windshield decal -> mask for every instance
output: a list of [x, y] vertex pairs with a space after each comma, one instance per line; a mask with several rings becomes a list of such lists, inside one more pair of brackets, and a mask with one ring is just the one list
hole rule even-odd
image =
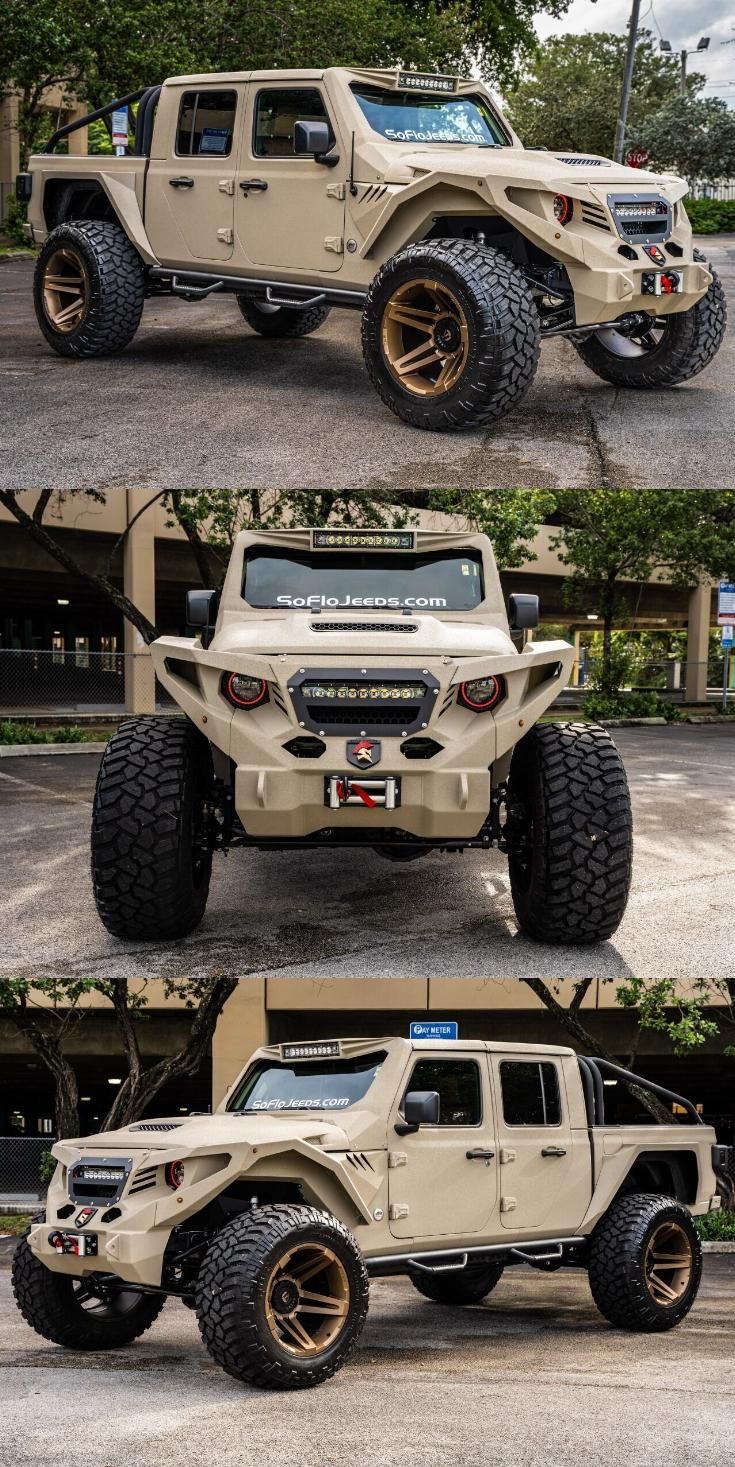
[[305, 1097], [300, 1099], [280, 1097], [273, 1099], [256, 1100], [250, 1105], [243, 1109], [252, 1111], [313, 1110], [336, 1109], [345, 1108], [350, 1105], [350, 1097], [312, 1098]]
[[406, 596], [406, 598], [373, 596], [351, 596], [347, 594], [343, 599], [314, 594], [307, 597], [299, 597], [289, 593], [277, 596], [277, 604], [283, 606], [310, 609], [316, 607], [333, 609], [360, 608], [385, 608], [400, 609], [400, 607], [446, 609], [448, 604], [446, 598], [434, 597]]

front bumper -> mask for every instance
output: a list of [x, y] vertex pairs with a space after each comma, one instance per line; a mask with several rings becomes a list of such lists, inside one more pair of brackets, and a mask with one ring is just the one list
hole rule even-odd
[[[420, 727], [387, 733], [345, 724], [339, 734], [300, 724], [291, 692], [303, 670], [296, 658], [206, 651], [187, 639], [161, 638], [152, 648], [157, 675], [195, 724], [234, 764], [234, 807], [248, 838], [267, 840], [301, 840], [329, 829], [334, 843], [354, 829], [375, 833], [377, 844], [388, 828], [428, 841], [474, 839], [489, 816], [492, 788], [506, 777], [512, 748], [565, 687], [575, 655], [565, 642], [528, 643], [522, 653], [464, 659], [420, 659], [418, 670], [394, 659], [395, 679], [425, 673], [434, 690], [431, 709]], [[399, 804], [337, 803], [330, 796], [330, 778], [359, 780], [359, 774], [382, 779], [393, 777], [400, 791]], [[222, 671], [234, 671], [268, 680], [269, 701], [252, 711], [234, 710], [221, 694]], [[508, 694], [492, 712], [475, 713], [457, 704], [458, 683], [491, 674], [504, 677]], [[347, 746], [365, 733], [380, 749], [370, 769], [352, 767]], [[439, 747], [427, 758], [411, 757], [411, 738], [429, 739]], [[291, 752], [294, 740], [306, 735], [320, 747], [315, 758]], [[182, 673], [181, 661], [196, 665], [196, 683]], [[370, 671], [371, 658], [355, 659]], [[378, 660], [383, 675], [387, 659]]]

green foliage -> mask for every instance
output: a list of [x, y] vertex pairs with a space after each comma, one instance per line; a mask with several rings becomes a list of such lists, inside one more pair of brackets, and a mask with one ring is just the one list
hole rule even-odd
[[664, 717], [669, 722], [678, 721], [681, 715], [677, 706], [661, 699], [655, 691], [644, 690], [620, 691], [613, 694], [597, 691], [590, 692], [585, 698], [584, 711], [593, 720], [605, 720], [623, 718]]
[[2, 231], [11, 243], [20, 246], [28, 245], [23, 226], [26, 220], [27, 206], [18, 202], [15, 197], [11, 194], [8, 205], [5, 219], [2, 226]]
[[694, 1218], [695, 1225], [700, 1236], [703, 1241], [730, 1241], [735, 1242], [735, 1212], [722, 1210]]
[[60, 743], [79, 743], [93, 740], [97, 741], [108, 737], [108, 733], [89, 729], [76, 725], [63, 726], [56, 729], [46, 729], [30, 723], [21, 723], [11, 720], [1, 720], [0, 725], [0, 745], [14, 745]]
[[10, 1215], [0, 1215], [0, 1236], [22, 1237], [26, 1232], [32, 1220], [30, 1215], [16, 1214]]
[[687, 992], [682, 991], [682, 985], [678, 980], [669, 978], [648, 979], [632, 977], [618, 985], [616, 998], [622, 1008], [636, 1010], [640, 1026], [665, 1035], [676, 1054], [686, 1053], [702, 1046], [710, 1038], [719, 1032], [718, 1022], [708, 1016], [708, 1007], [712, 996], [700, 987], [694, 986]]
[[[604, 32], [579, 35], [569, 34], [551, 38], [534, 53], [520, 83], [506, 93], [507, 111], [513, 125], [527, 147], [542, 147], [612, 155], [626, 42], [626, 36]], [[642, 32], [638, 45], [628, 119], [627, 142], [638, 141], [639, 125], [675, 96], [678, 86], [678, 60], [660, 53], [651, 33]], [[691, 76], [688, 85], [697, 90], [704, 78]]]
[[721, 232], [735, 232], [735, 200], [695, 199], [688, 198], [685, 202], [686, 211], [695, 235], [713, 234]]
[[41, 1154], [39, 1165], [39, 1179], [43, 1185], [48, 1185], [52, 1179], [57, 1165], [56, 1161], [50, 1149]]
[[498, 564], [502, 569], [511, 569], [538, 558], [532, 548], [532, 542], [545, 518], [554, 510], [556, 503], [555, 495], [549, 491], [503, 489], [483, 490], [436, 489], [430, 494], [429, 509], [458, 517], [466, 528], [474, 532], [484, 533], [491, 539]]
[[731, 177], [735, 172], [735, 116], [723, 98], [704, 98], [691, 95], [674, 96], [661, 108], [639, 121], [634, 131], [633, 141], [648, 149], [655, 167], [680, 173], [690, 180], [697, 179], [714, 180]]

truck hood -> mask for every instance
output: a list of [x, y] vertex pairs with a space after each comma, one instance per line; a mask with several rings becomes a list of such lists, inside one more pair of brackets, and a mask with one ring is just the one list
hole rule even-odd
[[414, 147], [404, 144], [391, 153], [384, 176], [386, 183], [405, 182], [407, 168], [416, 174], [433, 173], [478, 176], [485, 174], [495, 179], [507, 177], [509, 184], [542, 188], [564, 193], [574, 185], [595, 185], [603, 189], [610, 187], [629, 189], [633, 191], [664, 189], [670, 197], [672, 188], [677, 199], [686, 192], [686, 182], [674, 174], [660, 174], [623, 165], [592, 153], [552, 152], [519, 148], [484, 148], [451, 144]]
[[137, 1122], [122, 1128], [58, 1142], [53, 1149], [53, 1154], [67, 1165], [82, 1156], [127, 1156], [159, 1151], [179, 1156], [243, 1145], [264, 1145], [274, 1142], [281, 1144], [290, 1140], [310, 1142], [328, 1150], [347, 1150], [349, 1145], [346, 1132], [323, 1112], [308, 1113], [292, 1111], [276, 1113], [219, 1113], [187, 1117], [167, 1117]]
[[348, 662], [359, 656], [394, 657], [414, 661], [417, 657], [490, 655], [511, 656], [516, 649], [509, 635], [499, 627], [486, 622], [443, 619], [436, 615], [415, 615], [405, 618], [399, 610], [361, 613], [336, 609], [313, 615], [303, 611], [268, 615], [268, 619], [232, 620], [219, 630], [210, 645], [210, 652], [220, 655], [239, 653], [272, 655], [281, 652], [311, 659], [337, 656]]

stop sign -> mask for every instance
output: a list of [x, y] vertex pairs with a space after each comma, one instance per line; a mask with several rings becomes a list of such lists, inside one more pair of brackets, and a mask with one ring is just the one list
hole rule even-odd
[[625, 160], [627, 166], [635, 168], [641, 168], [645, 167], [649, 160], [650, 155], [648, 151], [638, 145], [630, 148], [626, 153]]

